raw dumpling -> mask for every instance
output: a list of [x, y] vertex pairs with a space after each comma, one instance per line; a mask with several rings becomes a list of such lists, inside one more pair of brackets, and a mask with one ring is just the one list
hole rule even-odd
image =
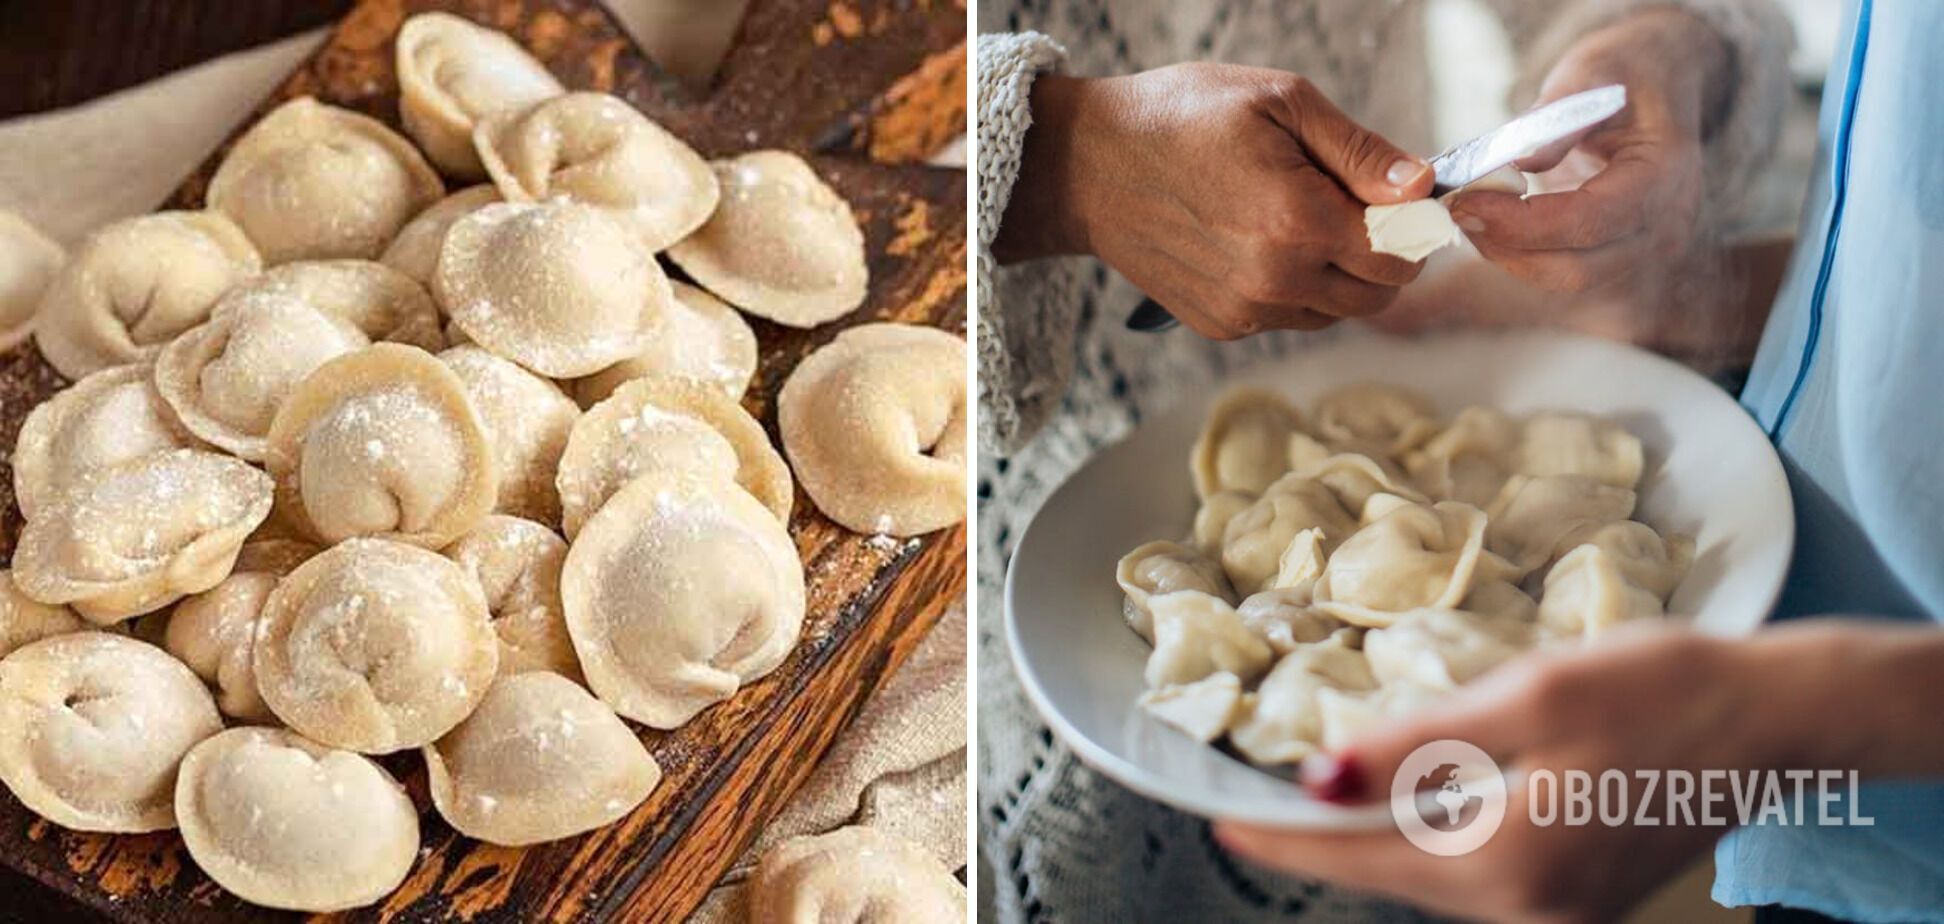
[[144, 832], [174, 828], [178, 822], [172, 801], [178, 764], [195, 744], [222, 730], [221, 719], [206, 689], [193, 673], [158, 648], [116, 633], [82, 632], [35, 641], [0, 660], [0, 779], [33, 812], [63, 827], [79, 831]]
[[1323, 690], [1370, 691], [1377, 686], [1364, 653], [1348, 645], [1348, 635], [1334, 635], [1319, 642], [1303, 645], [1283, 656], [1263, 680], [1241, 718], [1230, 731], [1230, 742], [1252, 761], [1265, 764], [1289, 764], [1299, 762], [1315, 751], [1324, 734], [1318, 700]]
[[1366, 382], [1336, 388], [1320, 398], [1315, 406], [1312, 431], [1334, 449], [1396, 458], [1428, 439], [1438, 428], [1436, 407], [1427, 396], [1401, 386]]
[[407, 221], [443, 195], [443, 183], [410, 142], [373, 118], [302, 96], [284, 103], [262, 118], [232, 148], [208, 184], [208, 208], [226, 215], [239, 225], [269, 265], [305, 259], [347, 258], [376, 259]]
[[674, 472], [733, 480], [763, 503], [779, 523], [787, 523], [793, 498], [789, 469], [754, 418], [719, 392], [694, 382], [668, 379], [639, 379], [623, 385], [612, 396], [587, 411], [573, 426], [560, 462], [557, 482], [562, 505], [564, 533], [571, 539], [608, 499], [637, 477], [650, 472]]
[[1287, 443], [1293, 434], [1299, 433], [1300, 414], [1278, 394], [1261, 389], [1243, 388], [1226, 392], [1213, 406], [1192, 451], [1190, 467], [1197, 496], [1205, 499], [1221, 491], [1237, 491], [1259, 495], [1289, 470]]
[[637, 356], [622, 361], [574, 384], [575, 397], [586, 408], [610, 396], [621, 384], [636, 378], [653, 376], [691, 379], [715, 387], [732, 401], [741, 401], [757, 368], [758, 354], [756, 338], [748, 323], [730, 306], [703, 290], [683, 282], [672, 281], [674, 298], [667, 304], [662, 329]]
[[1156, 541], [1141, 545], [1121, 558], [1117, 566], [1116, 578], [1125, 595], [1123, 610], [1130, 626], [1146, 641], [1153, 643], [1153, 622], [1148, 603], [1151, 596], [1167, 594], [1182, 590], [1196, 590], [1233, 602], [1236, 595], [1219, 563], [1177, 543], [1166, 541]]
[[1639, 440], [1619, 425], [1590, 415], [1560, 412], [1548, 412], [1534, 415], [1526, 421], [1517, 453], [1516, 471], [1529, 475], [1585, 475], [1612, 486], [1631, 489], [1637, 485], [1644, 467], [1643, 447]]
[[757, 151], [711, 164], [722, 189], [720, 202], [705, 224], [669, 249], [669, 256], [699, 284], [740, 309], [790, 327], [812, 327], [839, 318], [861, 305], [867, 293], [868, 276], [863, 235], [848, 205], [800, 156], [782, 151]]
[[282, 729], [247, 727], [222, 732], [197, 745], [183, 760], [173, 797], [186, 845], [197, 866], [224, 889], [257, 906], [313, 912], [328, 912], [373, 904], [400, 886], [419, 853], [418, 814], [401, 786], [377, 762], [348, 751], [329, 748]]
[[501, 201], [498, 191], [490, 184], [481, 184], [450, 194], [419, 213], [401, 229], [379, 259], [381, 263], [409, 277], [428, 289], [434, 284], [438, 262], [448, 231], [455, 222], [484, 206]]
[[434, 164], [450, 175], [470, 179], [484, 176], [484, 168], [472, 142], [477, 121], [504, 111], [520, 109], [539, 101], [560, 95], [566, 91], [547, 69], [504, 33], [476, 25], [468, 20], [442, 11], [413, 15], [401, 25], [395, 42], [400, 116], [405, 128]]
[[145, 365], [133, 364], [99, 370], [33, 408], [23, 423], [12, 456], [15, 495], [24, 519], [35, 519], [64, 492], [119, 464], [175, 449], [195, 447], [196, 439], [184, 428], [153, 385], [151, 369]]
[[29, 598], [16, 587], [10, 571], [0, 568], [0, 658], [28, 644], [47, 638], [83, 631], [88, 626], [67, 607], [43, 604]]
[[276, 572], [237, 570], [211, 589], [181, 601], [168, 616], [163, 646], [213, 688], [218, 708], [226, 715], [247, 722], [264, 723], [275, 719], [258, 692], [252, 660], [253, 639], [259, 613], [281, 576]]
[[1497, 496], [1511, 469], [1512, 454], [1520, 441], [1520, 426], [1507, 416], [1491, 408], [1472, 406], [1461, 410], [1450, 425], [1402, 457], [1405, 469], [1421, 488], [1437, 500], [1453, 500], [1484, 508]]
[[909, 537], [948, 527], [965, 518], [967, 401], [965, 341], [952, 334], [931, 328], [899, 324], [868, 324], [847, 330], [800, 362], [782, 388], [778, 400], [778, 421], [784, 447], [806, 492], [825, 515], [854, 532]]
[[787, 532], [770, 510], [725, 476], [709, 478], [673, 472], [651, 472], [620, 490], [590, 519], [570, 547], [562, 576], [562, 595], [569, 631], [592, 691], [622, 715], [656, 728], [674, 728], [779, 665], [799, 638], [806, 604], [803, 568]]
[[1320, 482], [1332, 493], [1347, 512], [1360, 518], [1365, 515], [1366, 505], [1372, 496], [1381, 493], [1415, 503], [1428, 503], [1428, 499], [1413, 488], [1401, 477], [1370, 457], [1357, 453], [1342, 453], [1331, 456], [1309, 468], [1298, 470], [1297, 475]]
[[31, 334], [35, 313], [42, 296], [66, 258], [63, 248], [14, 213], [0, 209], [0, 352], [10, 350]]
[[1147, 661], [1144, 676], [1149, 689], [1191, 683], [1223, 670], [1235, 675], [1244, 683], [1252, 683], [1269, 668], [1273, 655], [1267, 643], [1251, 632], [1227, 601], [1199, 591], [1186, 590], [1149, 597], [1148, 604], [1153, 615], [1154, 649]]
[[1242, 703], [1241, 681], [1233, 673], [1216, 672], [1196, 681], [1147, 690], [1137, 701], [1139, 706], [1154, 717], [1202, 743], [1209, 743], [1222, 735], [1236, 718]]
[[1220, 558], [1223, 540], [1228, 523], [1257, 500], [1259, 496], [1246, 492], [1225, 490], [1215, 492], [1203, 498], [1192, 523], [1191, 532], [1193, 544], [1205, 557]]
[[1277, 656], [1285, 655], [1303, 645], [1320, 642], [1347, 627], [1344, 622], [1313, 607], [1310, 586], [1295, 586], [1262, 591], [1243, 600], [1237, 611], [1245, 625], [1268, 644]]
[[572, 681], [550, 672], [538, 671], [499, 678], [475, 711], [454, 729], [423, 750], [432, 798], [441, 815], [463, 834], [495, 845], [518, 846], [569, 837], [614, 822], [641, 804], [660, 781], [662, 771], [632, 731], [608, 707]]
[[639, 354], [657, 329], [673, 295], [668, 280], [653, 256], [631, 233], [600, 210], [564, 201], [486, 204], [452, 223], [436, 265], [434, 287], [438, 300], [467, 339], [543, 375], [557, 379], [588, 375]]
[[313, 740], [366, 753], [387, 753], [423, 745], [441, 736], [472, 712], [490, 686], [497, 668], [498, 645], [478, 583], [456, 564], [432, 551], [384, 539], [349, 539], [308, 560], [281, 581], [262, 606], [252, 662], [263, 699], [284, 723]]
[[467, 344], [446, 351], [438, 356], [458, 377], [485, 430], [497, 474], [498, 492], [494, 510], [516, 516], [546, 522], [560, 521], [560, 501], [556, 485], [559, 462], [581, 410], [557, 385], [485, 350]]
[[1501, 579], [1510, 568], [1499, 561], [1481, 566], [1487, 517], [1475, 507], [1444, 501], [1432, 506], [1402, 505], [1349, 537], [1335, 550], [1314, 590], [1320, 608], [1353, 624], [1371, 627], [1389, 625], [1399, 613], [1422, 608], [1455, 608], [1464, 599], [1482, 569]]
[[549, 671], [579, 682], [582, 676], [567, 629], [561, 603], [560, 578], [568, 547], [566, 542], [542, 524], [510, 516], [492, 515], [445, 550], [445, 554], [479, 582], [499, 645], [499, 676], [505, 676], [532, 671]]
[[92, 623], [105, 625], [162, 608], [187, 594], [208, 590], [228, 575], [241, 544], [271, 511], [272, 485], [267, 476], [244, 462], [214, 453], [183, 449], [151, 455], [105, 470], [36, 513], [23, 530], [13, 561], [13, 577], [20, 590], [42, 603], [69, 604]]
[[278, 408], [302, 380], [324, 362], [379, 340], [395, 340], [436, 350], [442, 343], [436, 307], [423, 289], [407, 277], [379, 264], [353, 260], [288, 263], [231, 290], [214, 308], [211, 318], [167, 344], [156, 357], [155, 385], [188, 429], [203, 439], [242, 458], [259, 462], [265, 457], [267, 433]]
[[471, 528], [492, 509], [499, 488], [487, 436], [458, 376], [436, 358], [417, 348], [393, 344], [377, 344], [330, 360], [301, 382], [278, 411], [268, 436], [267, 468], [276, 481], [280, 514], [305, 535], [329, 544], [354, 536], [380, 535], [439, 549]]
[[908, 842], [868, 826], [856, 825], [820, 835], [799, 836], [779, 843], [762, 855], [748, 891], [749, 924], [874, 924], [878, 922], [918, 922], [950, 924], [967, 920], [965, 889], [936, 858]]
[[1335, 495], [1319, 482], [1291, 474], [1279, 479], [1251, 506], [1230, 520], [1225, 530], [1221, 553], [1223, 566], [1236, 590], [1247, 596], [1267, 587], [1280, 571], [1282, 556], [1301, 531], [1314, 528], [1321, 530], [1321, 540], [1326, 554], [1356, 529], [1356, 520], [1342, 508]]
[[[510, 203], [565, 199], [600, 209], [633, 234], [647, 251], [659, 252], [701, 228], [717, 208], [722, 191], [715, 172], [689, 146], [619, 98], [598, 92], [573, 92], [482, 120], [474, 132], [474, 145], [501, 195]], [[773, 259], [788, 259], [785, 251], [765, 255]]]
[[1512, 562], [1520, 574], [1529, 573], [1564, 554], [1569, 539], [1599, 526], [1631, 516], [1637, 499], [1632, 489], [1611, 486], [1586, 475], [1560, 475], [1542, 476], [1514, 475], [1506, 482], [1497, 499], [1487, 509], [1486, 548]]
[[1532, 647], [1531, 628], [1527, 623], [1490, 618], [1456, 610], [1423, 609], [1402, 614], [1388, 626], [1365, 634], [1362, 645], [1372, 672], [1380, 683], [1408, 683], [1431, 689], [1454, 689]]
[[47, 288], [36, 316], [34, 337], [46, 361], [70, 380], [79, 379], [96, 370], [143, 360], [172, 338], [206, 319], [216, 301], [235, 284], [261, 271], [259, 254], [240, 228], [223, 215], [211, 212], [164, 211], [111, 223], [88, 236]]

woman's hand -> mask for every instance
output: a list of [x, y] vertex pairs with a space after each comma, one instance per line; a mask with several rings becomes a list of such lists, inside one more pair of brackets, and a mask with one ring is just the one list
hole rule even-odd
[[1363, 220], [1364, 206], [1427, 196], [1433, 181], [1428, 165], [1351, 121], [1305, 80], [1288, 72], [1192, 63], [1120, 78], [1078, 79], [1047, 75], [1036, 80], [1021, 170], [992, 250], [1001, 261], [1089, 252], [1112, 266], [1199, 334], [1229, 340], [1270, 328], [1313, 328], [1378, 311], [1418, 272], [1419, 265], [1369, 251]]

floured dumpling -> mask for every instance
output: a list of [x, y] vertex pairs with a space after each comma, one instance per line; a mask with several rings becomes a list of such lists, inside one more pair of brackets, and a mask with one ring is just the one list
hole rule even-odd
[[438, 357], [458, 376], [484, 428], [497, 474], [498, 492], [494, 510], [544, 522], [559, 522], [561, 505], [555, 483], [560, 459], [581, 410], [557, 385], [483, 349], [468, 345], [447, 350]]
[[702, 709], [733, 694], [741, 685], [769, 672], [785, 658], [799, 638], [806, 604], [803, 568], [786, 530], [767, 508], [727, 478], [653, 472], [622, 488], [591, 518], [570, 547], [562, 577], [562, 594], [569, 630], [591, 689], [620, 714], [656, 728], [677, 728]]
[[24, 518], [32, 520], [61, 494], [113, 466], [151, 455], [197, 445], [193, 436], [184, 428], [153, 385], [149, 366], [133, 364], [96, 371], [37, 406], [25, 418], [12, 454], [15, 495]]
[[402, 787], [379, 764], [352, 752], [326, 747], [285, 729], [246, 727], [227, 730], [197, 745], [183, 760], [173, 798], [184, 841], [197, 866], [224, 889], [257, 906], [313, 912], [327, 912], [370, 905], [397, 889], [417, 858], [420, 841], [417, 812]]
[[583, 677], [567, 630], [561, 602], [560, 581], [568, 544], [542, 524], [510, 516], [493, 514], [446, 549], [444, 553], [480, 584], [499, 645], [499, 676], [533, 671], [550, 671], [578, 681]]
[[491, 683], [498, 664], [498, 644], [479, 585], [459, 566], [434, 552], [384, 539], [350, 539], [305, 562], [279, 583], [263, 606], [252, 661], [262, 697], [284, 724], [317, 741], [366, 753], [387, 753], [426, 744], [448, 731], [475, 708]]
[[848, 205], [800, 156], [782, 151], [756, 151], [711, 164], [721, 186], [721, 201], [704, 225], [669, 249], [669, 256], [699, 284], [738, 308], [787, 326], [808, 328], [839, 318], [860, 306], [867, 295], [868, 274], [864, 237]]
[[1300, 416], [1295, 408], [1278, 394], [1261, 389], [1242, 388], [1226, 392], [1212, 408], [1192, 451], [1190, 467], [1197, 496], [1204, 499], [1224, 490], [1259, 495], [1289, 470], [1287, 444], [1292, 434], [1298, 432]]
[[1333, 493], [1318, 481], [1291, 474], [1275, 481], [1255, 503], [1228, 521], [1222, 544], [1222, 564], [1236, 590], [1247, 596], [1267, 587], [1280, 572], [1282, 556], [1299, 533], [1310, 528], [1320, 529], [1324, 552], [1330, 552], [1358, 527], [1355, 518], [1345, 511]]
[[[483, 120], [474, 132], [474, 146], [503, 198], [515, 203], [565, 199], [600, 209], [632, 232], [649, 252], [660, 252], [703, 226], [716, 209], [722, 192], [716, 174], [689, 146], [619, 98], [598, 92], [573, 92]], [[786, 257], [782, 252], [769, 255], [772, 260]]]
[[213, 589], [183, 599], [168, 616], [162, 645], [212, 687], [218, 707], [226, 716], [257, 724], [276, 721], [257, 689], [252, 652], [256, 626], [265, 602], [281, 578], [320, 550], [303, 544], [272, 541], [247, 543], [237, 556], [235, 570]]
[[424, 287], [430, 289], [434, 282], [438, 262], [448, 231], [455, 222], [483, 206], [501, 201], [498, 191], [490, 184], [482, 184], [449, 194], [412, 218], [400, 231], [380, 257], [379, 262], [410, 277]]
[[634, 734], [608, 706], [571, 681], [551, 672], [539, 671], [500, 677], [474, 712], [456, 728], [423, 749], [432, 797], [441, 815], [461, 833], [496, 845], [517, 846], [561, 839], [612, 823], [641, 804], [661, 780], [661, 770]]
[[820, 835], [801, 836], [784, 841], [764, 852], [748, 889], [750, 924], [872, 924], [876, 922], [925, 922], [939, 924], [967, 921], [965, 889], [936, 858], [908, 842], [868, 826], [856, 825]]
[[406, 130], [438, 167], [453, 176], [471, 179], [484, 176], [484, 168], [473, 145], [473, 130], [479, 120], [506, 110], [515, 110], [566, 92], [557, 79], [508, 35], [441, 11], [413, 15], [401, 25], [395, 43], [395, 62], [400, 91], [399, 112]]
[[443, 183], [411, 143], [376, 119], [303, 96], [286, 102], [258, 121], [232, 148], [208, 184], [207, 207], [233, 218], [270, 266], [302, 259], [377, 258], [407, 221], [443, 195]]
[[1525, 423], [1516, 458], [1516, 471], [1529, 475], [1585, 475], [1612, 486], [1631, 489], [1637, 486], [1644, 468], [1644, 453], [1640, 441], [1617, 424], [1590, 415], [1564, 412], [1547, 412], [1533, 415]]
[[431, 548], [442, 547], [477, 524], [492, 509], [499, 487], [486, 432], [457, 375], [424, 350], [396, 344], [377, 344], [330, 360], [301, 382], [280, 408], [270, 430], [265, 464], [276, 481], [280, 514], [305, 535], [329, 544], [354, 536], [382, 535]]
[[1314, 588], [1320, 608], [1353, 624], [1376, 628], [1390, 624], [1399, 613], [1422, 608], [1457, 608], [1482, 570], [1503, 578], [1511, 569], [1482, 548], [1488, 518], [1482, 511], [1464, 504], [1441, 502], [1433, 506], [1404, 504], [1348, 537], [1331, 555], [1324, 573]]
[[1280, 659], [1263, 680], [1246, 709], [1229, 733], [1232, 744], [1252, 761], [1265, 764], [1295, 764], [1316, 751], [1325, 733], [1318, 701], [1322, 690], [1369, 691], [1378, 687], [1365, 654], [1348, 644], [1349, 635], [1334, 635], [1322, 641], [1298, 647]]
[[85, 631], [36, 641], [0, 659], [0, 779], [33, 812], [63, 827], [79, 831], [146, 832], [176, 827], [173, 799], [178, 763], [195, 744], [222, 730], [221, 719], [206, 689], [193, 673], [157, 647], [117, 634]]
[[670, 472], [733, 480], [763, 503], [779, 523], [787, 523], [793, 498], [790, 471], [757, 422], [737, 404], [706, 386], [684, 380], [640, 379], [622, 385], [612, 396], [586, 411], [574, 425], [559, 463], [558, 482], [565, 534], [572, 539], [609, 498], [637, 477], [652, 472]]
[[433, 290], [465, 338], [543, 375], [558, 379], [589, 375], [639, 354], [658, 329], [673, 292], [660, 266], [634, 236], [600, 210], [564, 201], [488, 204], [455, 221], [448, 232], [436, 267]]
[[778, 420], [785, 449], [806, 492], [827, 517], [856, 532], [909, 537], [948, 527], [965, 519], [967, 406], [964, 340], [943, 330], [902, 324], [869, 324], [850, 329], [803, 360], [787, 379], [778, 397]]
[[15, 213], [0, 208], [0, 352], [10, 350], [29, 336], [41, 297], [66, 259], [65, 250]]
[[85, 630], [88, 626], [67, 607], [40, 603], [26, 596], [15, 585], [10, 571], [0, 568], [0, 658], [23, 646], [44, 639]]
[[353, 260], [287, 263], [235, 288], [217, 303], [210, 319], [166, 345], [156, 358], [155, 385], [188, 429], [201, 438], [240, 457], [257, 462], [265, 458], [267, 433], [280, 405], [304, 378], [326, 361], [383, 339], [436, 349], [442, 344], [437, 310], [424, 290], [405, 276], [379, 264]]
[[1523, 622], [1495, 619], [1456, 610], [1425, 609], [1404, 613], [1387, 627], [1372, 630], [1363, 637], [1363, 648], [1375, 677], [1382, 683], [1409, 683], [1431, 689], [1454, 689], [1532, 647], [1531, 625]]
[[714, 386], [732, 401], [741, 401], [758, 366], [758, 350], [755, 335], [747, 322], [730, 306], [703, 290], [683, 282], [672, 281], [674, 297], [667, 305], [662, 329], [639, 354], [574, 383], [574, 395], [584, 407], [600, 402], [622, 384], [636, 378], [654, 376], [690, 379]]
[[261, 271], [259, 254], [235, 223], [215, 212], [164, 211], [111, 223], [88, 236], [46, 289], [36, 317], [34, 338], [47, 362], [69, 379], [79, 379], [96, 370], [142, 360], [178, 334], [206, 320], [216, 300], [237, 283]]
[[1125, 594], [1123, 611], [1131, 628], [1146, 641], [1153, 644], [1153, 619], [1148, 604], [1150, 597], [1182, 590], [1196, 590], [1234, 602], [1236, 594], [1219, 563], [1177, 543], [1166, 541], [1154, 541], [1139, 546], [1122, 557], [1117, 566], [1116, 579]]
[[25, 594], [44, 603], [68, 604], [90, 621], [103, 626], [162, 608], [185, 595], [209, 589], [229, 573], [243, 540], [269, 515], [272, 493], [270, 478], [242, 461], [210, 452], [182, 449], [147, 456], [106, 469], [37, 512], [23, 530], [13, 559], [14, 581]]
[[1312, 431], [1337, 451], [1353, 451], [1395, 458], [1422, 443], [1438, 430], [1436, 406], [1427, 397], [1410, 389], [1382, 383], [1358, 383], [1334, 389], [1321, 397], [1314, 406]]
[[1187, 590], [1149, 597], [1148, 605], [1153, 615], [1154, 649], [1147, 661], [1144, 676], [1149, 689], [1194, 682], [1221, 670], [1236, 675], [1243, 683], [1252, 683], [1269, 668], [1273, 655], [1267, 644], [1250, 631], [1227, 601], [1199, 591]]

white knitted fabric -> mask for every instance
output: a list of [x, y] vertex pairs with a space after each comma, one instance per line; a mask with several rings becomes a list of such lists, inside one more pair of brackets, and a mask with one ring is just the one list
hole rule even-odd
[[[1213, 843], [1206, 823], [1140, 798], [1084, 768], [1057, 742], [1019, 690], [1001, 631], [1003, 574], [1016, 536], [1054, 487], [1096, 450], [1123, 437], [1148, 413], [1205, 394], [1227, 370], [1286, 353], [1321, 336], [1280, 332], [1215, 345], [1181, 329], [1162, 335], [1132, 334], [1121, 323], [1143, 296], [1130, 283], [1092, 259], [1069, 258], [998, 268], [988, 251], [1005, 211], [1030, 115], [1032, 77], [1057, 67], [1085, 75], [1124, 74], [1186, 60], [1217, 60], [1293, 70], [1304, 75], [1351, 115], [1409, 150], [1430, 150], [1424, 10], [1429, 0], [988, 0], [979, 5], [978, 87], [980, 464], [978, 529], [979, 835], [1001, 918], [1008, 921], [1134, 921], [1375, 920], [1411, 918], [1411, 911], [1262, 871], [1229, 858]], [[1765, 0], [1678, 0], [1714, 25], [1735, 50], [1738, 87], [1731, 112], [1707, 152], [1716, 220], [1733, 220], [1736, 199], [1772, 147], [1787, 94], [1788, 25]], [[1513, 105], [1523, 105], [1551, 62], [1576, 35], [1654, 0], [1484, 0], [1522, 56]]]

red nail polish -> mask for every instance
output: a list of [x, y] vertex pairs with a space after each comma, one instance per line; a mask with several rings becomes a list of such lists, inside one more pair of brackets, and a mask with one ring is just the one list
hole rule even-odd
[[1339, 756], [1315, 755], [1302, 762], [1300, 774], [1302, 782], [1311, 795], [1324, 801], [1341, 804], [1357, 801], [1363, 796], [1366, 785], [1365, 775], [1361, 766], [1352, 755], [1345, 754]]

